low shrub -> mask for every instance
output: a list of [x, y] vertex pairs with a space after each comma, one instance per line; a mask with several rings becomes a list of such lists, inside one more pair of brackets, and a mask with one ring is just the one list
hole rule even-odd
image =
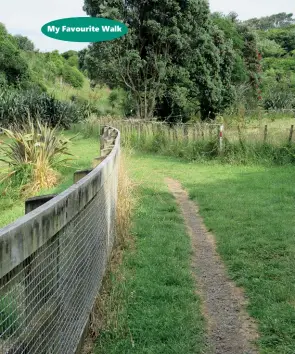
[[38, 119], [43, 123], [53, 127], [56, 126], [60, 126], [67, 129], [74, 123], [76, 123], [88, 116], [88, 113], [84, 106], [73, 102], [60, 101], [53, 97], [53, 96], [39, 90], [28, 90], [24, 91], [15, 89], [14, 90], [7, 88], [0, 93], [0, 126], [6, 128], [18, 122], [22, 122], [28, 114], [33, 121]]
[[82, 73], [75, 67], [70, 66], [69, 64], [65, 64], [63, 68], [62, 75], [66, 83], [70, 84], [71, 85], [76, 88], [82, 88], [84, 83], [84, 77]]

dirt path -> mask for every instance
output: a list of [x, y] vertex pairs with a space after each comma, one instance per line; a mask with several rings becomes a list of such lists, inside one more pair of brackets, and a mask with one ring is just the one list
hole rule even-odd
[[207, 321], [208, 333], [208, 352], [216, 354], [256, 354], [258, 352], [252, 342], [258, 338], [254, 322], [245, 311], [246, 302], [242, 290], [238, 288], [228, 279], [224, 265], [216, 251], [216, 246], [214, 236], [206, 231], [202, 219], [198, 213], [195, 203], [189, 199], [188, 195], [179, 182], [167, 178], [166, 183], [178, 202], [184, 217], [187, 228], [191, 237], [194, 252], [192, 262], [194, 272], [200, 291], [200, 295], [203, 301], [203, 312]]

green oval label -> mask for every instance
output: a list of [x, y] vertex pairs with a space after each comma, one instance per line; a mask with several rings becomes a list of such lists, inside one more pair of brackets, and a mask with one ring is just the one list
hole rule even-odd
[[45, 24], [41, 29], [43, 34], [51, 38], [64, 41], [75, 42], [97, 42], [108, 41], [119, 38], [127, 34], [128, 30], [127, 26], [121, 22], [104, 18], [86, 17], [78, 17], [74, 18], [68, 18], [56, 20]]

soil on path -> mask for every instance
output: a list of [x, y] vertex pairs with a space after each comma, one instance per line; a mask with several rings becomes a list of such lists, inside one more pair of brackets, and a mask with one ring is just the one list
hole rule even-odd
[[236, 287], [227, 277], [225, 267], [216, 250], [216, 246], [214, 236], [207, 231], [199, 214], [196, 204], [190, 200], [187, 193], [178, 181], [167, 178], [166, 182], [170, 190], [175, 197], [181, 209], [187, 228], [192, 240], [193, 252], [192, 266], [203, 305], [203, 313], [207, 323], [207, 339], [208, 353], [221, 354], [255, 354], [259, 352], [253, 343], [258, 337], [255, 324], [246, 312], [245, 307], [247, 303], [241, 289]]

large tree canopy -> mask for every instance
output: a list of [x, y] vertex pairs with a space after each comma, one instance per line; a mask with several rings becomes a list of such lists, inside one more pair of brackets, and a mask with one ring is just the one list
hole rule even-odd
[[34, 43], [27, 37], [26, 36], [18, 35], [14, 36], [14, 37], [17, 43], [19, 49], [23, 50], [27, 52], [33, 52], [35, 49]]
[[164, 119], [174, 121], [179, 119], [186, 120], [199, 111], [203, 119], [213, 118], [229, 104], [233, 98], [232, 74], [234, 63], [234, 54], [231, 40], [226, 38], [221, 30], [212, 22], [207, 1], [203, 0], [147, 0], [143, 1], [131, 0], [85, 0], [85, 11], [90, 15], [117, 19], [126, 23], [130, 29], [128, 35], [118, 40], [111, 42], [93, 44], [86, 56], [87, 69], [91, 78], [99, 82], [106, 83], [111, 87], [121, 87], [128, 91], [134, 103], [138, 115], [143, 118], [150, 118], [155, 115]]

